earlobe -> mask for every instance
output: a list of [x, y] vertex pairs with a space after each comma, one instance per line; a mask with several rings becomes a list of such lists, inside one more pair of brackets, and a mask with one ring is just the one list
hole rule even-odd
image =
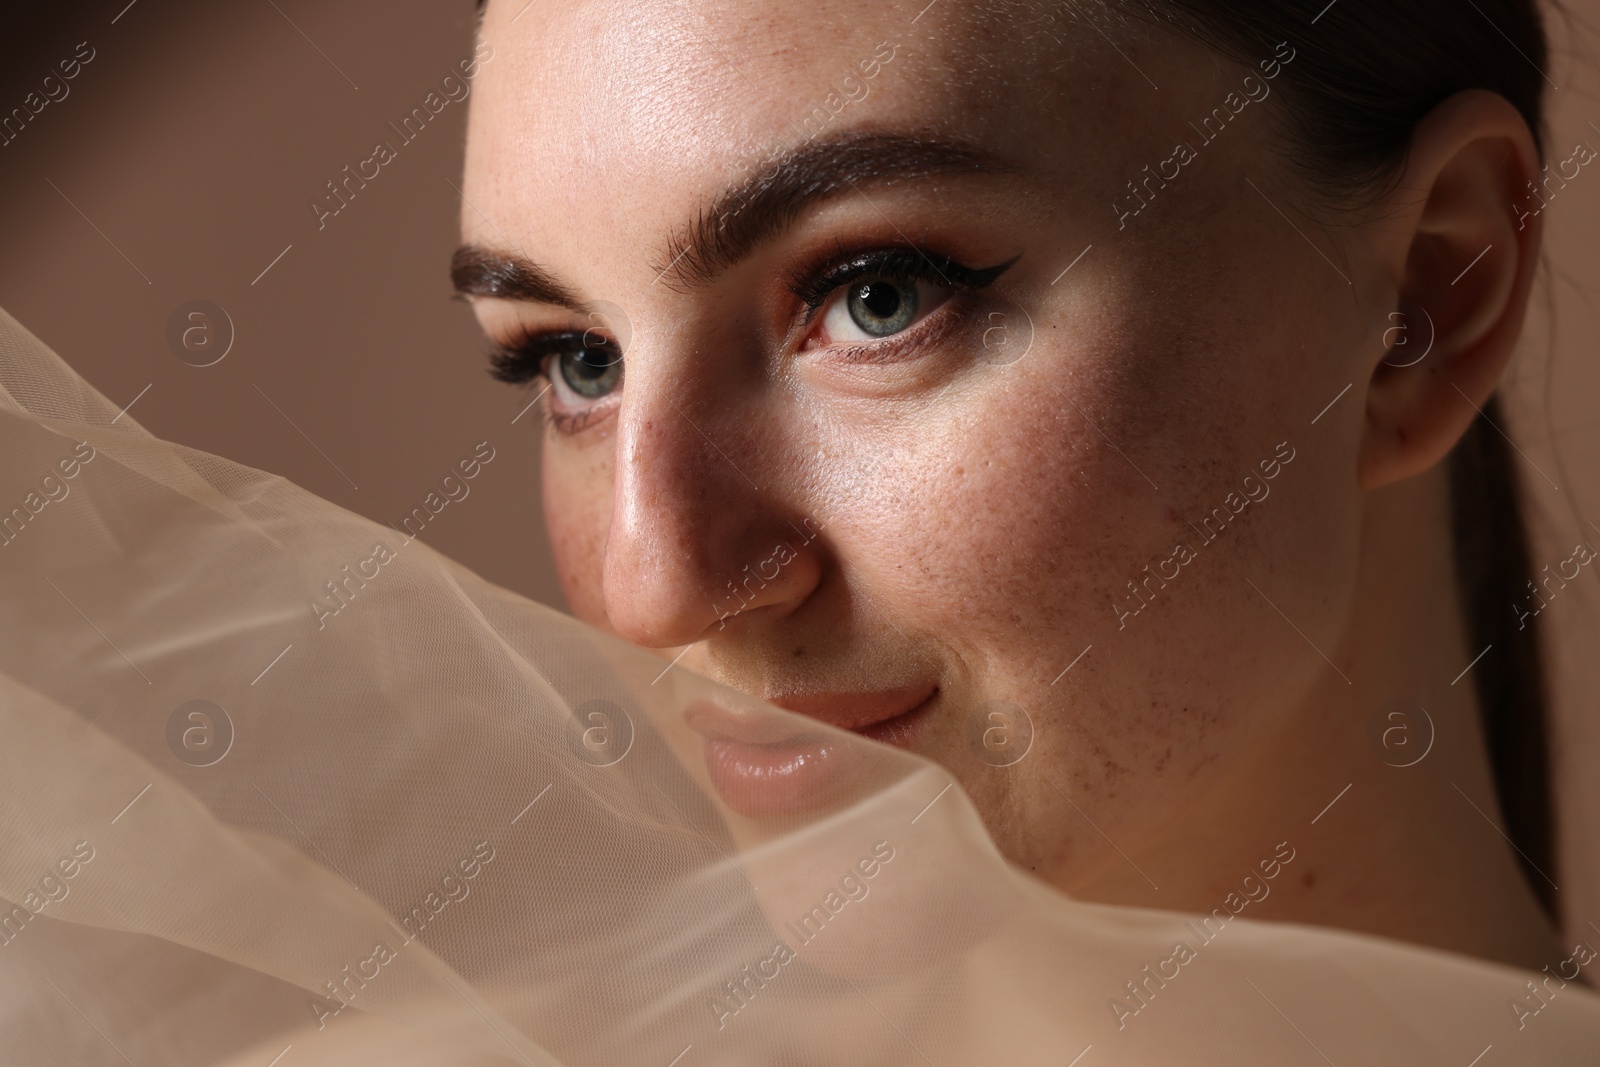
[[1359, 476], [1363, 489], [1373, 489], [1420, 474], [1442, 461], [1460, 439], [1497, 387], [1520, 335], [1537, 263], [1542, 224], [1521, 202], [1540, 168], [1534, 140], [1519, 112], [1500, 95], [1474, 89], [1446, 100], [1416, 127], [1403, 175], [1388, 200], [1385, 219], [1410, 228], [1395, 265], [1395, 304], [1382, 326], [1385, 347], [1371, 358]]

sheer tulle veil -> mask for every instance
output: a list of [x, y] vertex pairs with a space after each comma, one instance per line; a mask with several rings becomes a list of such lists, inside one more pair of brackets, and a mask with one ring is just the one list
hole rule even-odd
[[[965, 796], [941, 768], [732, 693], [482, 580], [423, 545], [256, 470], [155, 438], [103, 398], [14, 320], [0, 312], [0, 898], [0, 1046], [12, 1064], [406, 1064], [1009, 1063], [1013, 1064], [1276, 1063], [1591, 1063], [1600, 1042], [1600, 999], [1574, 983], [1341, 932], [1251, 921], [1228, 899], [1206, 917], [1093, 905], [1069, 900], [1003, 863]], [[779, 804], [753, 807], [719, 795], [708, 766], [719, 746], [795, 742], [822, 746], [826, 771]], [[1295, 857], [1286, 841], [1254, 872], [1261, 887]]]

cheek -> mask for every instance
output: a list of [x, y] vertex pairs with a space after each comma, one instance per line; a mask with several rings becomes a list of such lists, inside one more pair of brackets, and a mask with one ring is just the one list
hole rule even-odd
[[[1152, 400], [1161, 383], [1140, 380], [1132, 353], [1149, 362], [1159, 357], [1110, 310], [1044, 321], [1029, 353], [1017, 364], [979, 368], [920, 413], [914, 425], [895, 427], [858, 451], [872, 458], [861, 474], [874, 484], [851, 517], [861, 536], [844, 550], [873, 561], [876, 580], [901, 603], [906, 623], [955, 648], [967, 664], [991, 664], [1016, 680], [1045, 685], [1114, 618], [1108, 603], [1131, 559], [1170, 546], [1165, 500], [1140, 470], [1168, 489], [1149, 451], [1165, 428]], [[1114, 293], [1087, 302], [1099, 308], [1115, 307]]]
[[572, 613], [579, 619], [604, 629], [610, 630], [604, 608], [602, 579], [605, 548], [612, 510], [612, 465], [610, 448], [577, 448], [546, 438], [542, 459], [542, 494], [548, 532], [558, 577]]
[[[1256, 759], [1270, 716], [1307, 684], [1323, 662], [1251, 585], [1252, 580], [1323, 647], [1332, 649], [1355, 554], [1354, 509], [1339, 497], [1344, 444], [1311, 437], [1308, 419], [1320, 405], [1302, 376], [1260, 373], [1288, 343], [1271, 323], [1242, 335], [1227, 302], [1211, 293], [1209, 307], [1173, 307], [1163, 316], [1056, 323], [1022, 364], [988, 375], [903, 439], [910, 447], [881, 441], [880, 495], [853, 553], [872, 560], [877, 582], [911, 626], [955, 651], [973, 675], [937, 739], [944, 761], [989, 815], [1010, 810], [1017, 817], [988, 820], [1005, 852], [1026, 862], [1051, 865], [1072, 842], [1038, 824], [1071, 825], [1051, 781], [1098, 805], [1097, 821], [1114, 837], [1152, 832], [1176, 802]], [[1029, 760], [999, 773], [970, 758], [976, 704], [998, 698], [1027, 709], [1036, 730]], [[1243, 483], [1284, 439], [1298, 450], [1262, 503], [1250, 503], [1210, 542], [1194, 528]], [[1193, 550], [1188, 564], [1170, 564], [1180, 542]], [[1065, 678], [1060, 673], [1090, 645], [1092, 649]]]

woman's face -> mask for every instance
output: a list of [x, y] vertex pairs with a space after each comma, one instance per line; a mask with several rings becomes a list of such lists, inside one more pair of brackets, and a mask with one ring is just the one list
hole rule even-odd
[[1180, 816], [1272, 765], [1344, 631], [1358, 557], [1361, 385], [1382, 353], [1388, 292], [1359, 233], [1332, 237], [1302, 212], [1309, 199], [1279, 152], [1278, 75], [1293, 43], [1245, 68], [1165, 33], [958, 0], [793, 6], [736, 0], [535, 3], [495, 0], [488, 7], [468, 145], [462, 228], [483, 255], [457, 260], [483, 328], [508, 350], [504, 368], [545, 393], [544, 500], [561, 580], [577, 616], [629, 639], [729, 685], [929, 756], [959, 777], [1009, 857], [1071, 888], [1122, 862], [1107, 840], [1135, 852]]

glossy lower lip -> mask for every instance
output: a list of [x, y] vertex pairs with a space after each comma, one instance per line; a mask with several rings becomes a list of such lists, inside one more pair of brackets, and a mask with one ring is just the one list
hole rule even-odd
[[[705, 700], [686, 709], [685, 719], [704, 738], [707, 772], [719, 796], [732, 810], [749, 817], [794, 814], [839, 804], [878, 777], [871, 772], [882, 760], [871, 748], [833, 731], [806, 729], [803, 724], [756, 712], [737, 712]], [[910, 747], [922, 722], [928, 718], [938, 690], [932, 687], [918, 704], [897, 714], [869, 719], [852, 732], [892, 745]], [[894, 704], [878, 695], [866, 695], [830, 705], [832, 715], [860, 720], [871, 707], [878, 713]], [[803, 704], [800, 698], [785, 698], [784, 703]]]

